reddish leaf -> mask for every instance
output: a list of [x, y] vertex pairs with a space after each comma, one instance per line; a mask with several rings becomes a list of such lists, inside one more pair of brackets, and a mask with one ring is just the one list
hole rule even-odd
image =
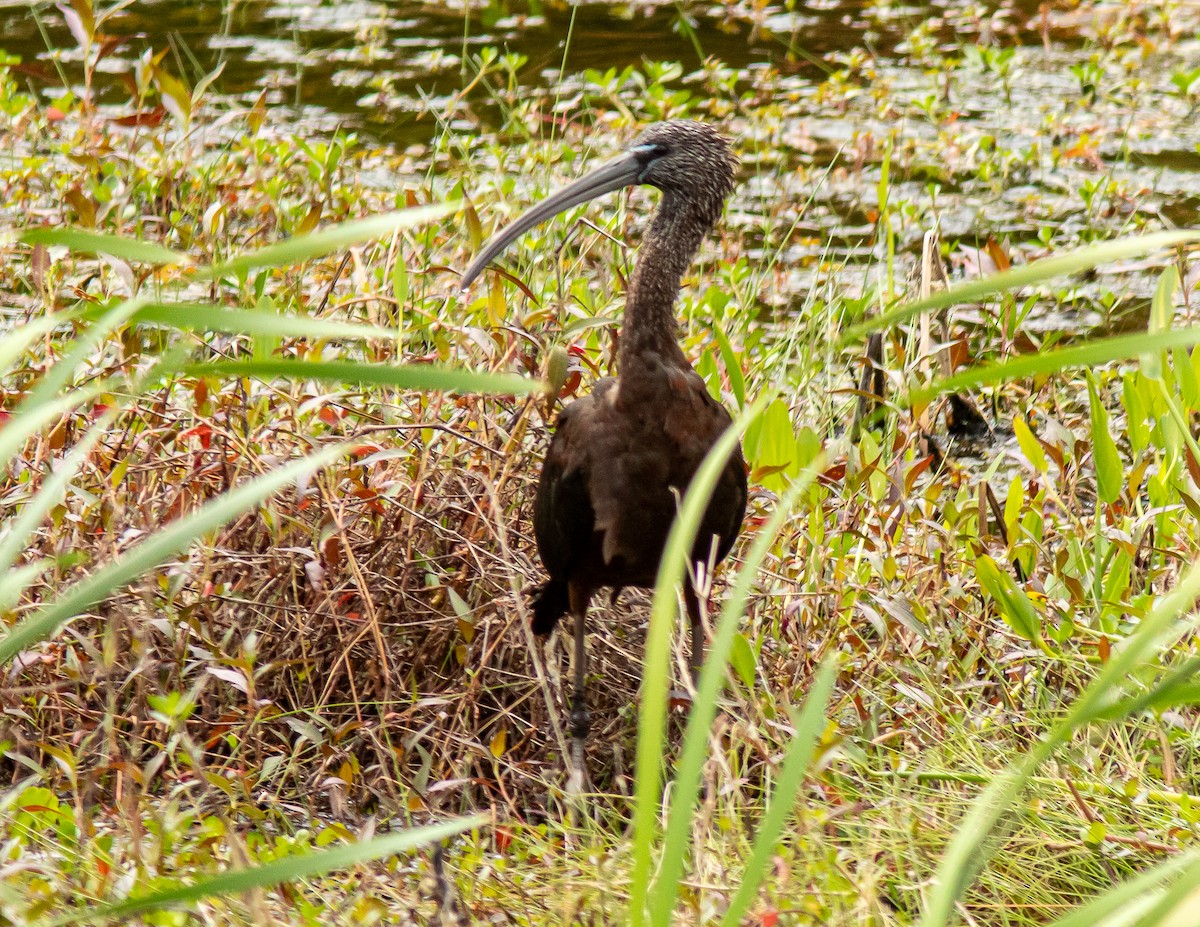
[[995, 264], [998, 271], [1004, 271], [1010, 269], [1011, 263], [1009, 257], [997, 240], [990, 235], [985, 247], [989, 255]]
[[1185, 445], [1184, 449], [1186, 466], [1193, 481], [1200, 487], [1200, 465], [1195, 458], [1190, 448]]
[[93, 229], [96, 225], [96, 204], [92, 199], [84, 195], [79, 187], [72, 187], [63, 192], [63, 197], [78, 213], [80, 225]]
[[930, 454], [914, 462], [905, 476], [904, 487], [906, 493], [911, 493], [914, 485], [917, 478], [931, 466], [935, 459], [935, 455]]
[[210, 424], [202, 423], [184, 431], [177, 436], [177, 442], [185, 442], [193, 437], [198, 438], [203, 448], [208, 450], [211, 446], [211, 438], [213, 429]]
[[339, 539], [336, 535], [331, 535], [325, 539], [322, 545], [322, 557], [326, 565], [332, 570], [340, 569], [342, 549]]
[[951, 342], [949, 349], [951, 371], [957, 370], [968, 362], [970, 355], [969, 345], [966, 337], [960, 337]]
[[50, 266], [49, 249], [43, 244], [38, 244], [33, 247], [30, 262], [30, 267], [35, 286], [39, 289], [44, 289], [45, 283], [45, 276]]
[[568, 374], [563, 386], [559, 392], [559, 398], [573, 397], [581, 384], [581, 371], [573, 371]]
[[109, 124], [121, 127], [159, 127], [167, 113], [166, 108], [160, 105], [151, 110], [145, 111], [138, 111], [128, 115], [114, 118], [109, 120]]

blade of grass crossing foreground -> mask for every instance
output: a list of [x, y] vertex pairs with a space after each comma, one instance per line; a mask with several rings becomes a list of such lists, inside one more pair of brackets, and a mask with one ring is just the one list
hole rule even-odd
[[230, 274], [243, 274], [256, 268], [292, 265], [323, 256], [365, 242], [390, 236], [397, 231], [407, 229], [442, 217], [460, 208], [461, 203], [451, 202], [402, 210], [365, 219], [347, 222], [309, 234], [300, 235], [246, 254], [241, 255], [202, 271], [197, 275], [199, 279], [217, 278]]
[[24, 506], [16, 517], [8, 521], [0, 538], [0, 575], [5, 574], [26, 547], [28, 539], [41, 523], [51, 509], [62, 497], [68, 484], [74, 477], [98, 441], [104, 436], [115, 417], [114, 410], [104, 414], [79, 440], [69, 453], [61, 460], [54, 463], [41, 485], [33, 496]]
[[[1164, 862], [1147, 871], [1139, 873], [1053, 922], [1049, 927], [1092, 927], [1101, 923], [1106, 927], [1118, 927], [1122, 925], [1147, 925], [1161, 921], [1150, 919], [1152, 909], [1166, 901], [1169, 905], [1167, 912], [1184, 896], [1200, 885], [1200, 851], [1191, 851]], [[1178, 881], [1166, 892], [1162, 892], [1163, 885], [1173, 879]]]
[[716, 717], [718, 700], [725, 684], [726, 668], [739, 621], [744, 612], [750, 592], [758, 577], [758, 569], [773, 545], [795, 502], [815, 477], [820, 464], [812, 463], [785, 491], [768, 520], [756, 532], [753, 544], [740, 566], [734, 583], [728, 591], [698, 683], [675, 773], [670, 806], [655, 886], [651, 917], [654, 924], [667, 924], [674, 906], [684, 865], [712, 723]]
[[77, 310], [43, 316], [23, 323], [18, 327], [0, 337], [0, 373], [6, 370], [29, 346], [61, 324], [69, 323], [80, 314]]
[[721, 922], [722, 927], [736, 927], [756, 896], [758, 887], [770, 866], [776, 850], [777, 843], [790, 816], [796, 797], [802, 785], [826, 722], [825, 714], [835, 680], [836, 656], [831, 655], [823, 661], [814, 679], [803, 709], [794, 723], [795, 730], [763, 819], [756, 834], [753, 848], [744, 870], [742, 880]]
[[36, 228], [23, 231], [16, 237], [25, 244], [41, 244], [49, 246], [65, 246], [74, 251], [108, 254], [126, 261], [153, 264], [173, 264], [188, 265], [193, 263], [192, 258], [185, 254], [171, 250], [161, 245], [73, 228]]
[[890, 311], [847, 328], [835, 344], [839, 347], [873, 331], [881, 330], [925, 312], [965, 302], [983, 299], [1000, 293], [1089, 269], [1102, 264], [1135, 257], [1161, 249], [1200, 241], [1200, 231], [1177, 231], [1147, 234], [1084, 247], [1062, 255], [1041, 260], [959, 285], [917, 301], [905, 303]]
[[22, 401], [18, 409], [32, 408], [57, 393], [64, 388], [78, 371], [84, 368], [89, 357], [96, 351], [99, 344], [137, 312], [148, 300], [140, 296], [118, 304], [106, 312], [75, 339], [70, 351], [53, 364]]
[[183, 376], [224, 376], [310, 380], [343, 384], [382, 385], [419, 390], [446, 390], [468, 393], [523, 394], [544, 389], [544, 384], [540, 381], [513, 374], [488, 373], [418, 364], [403, 365], [342, 362], [317, 362], [277, 359], [258, 360], [248, 359], [196, 363], [185, 365], [179, 369]]
[[14, 606], [28, 586], [40, 575], [55, 563], [51, 558], [42, 558], [36, 561], [13, 568], [6, 568], [0, 575], [0, 610], [6, 610]]
[[31, 436], [49, 425], [68, 411], [95, 398], [105, 391], [107, 382], [97, 382], [72, 391], [65, 395], [46, 400], [15, 415], [0, 426], [0, 467], [6, 466]]
[[332, 462], [345, 451], [345, 446], [337, 445], [322, 450], [267, 473], [208, 502], [198, 510], [165, 526], [122, 554], [116, 560], [76, 583], [9, 631], [0, 641], [0, 666], [4, 666], [18, 653], [51, 635], [64, 623], [185, 548], [198, 538], [259, 503], [299, 478]]
[[169, 888], [141, 898], [73, 913], [50, 922], [52, 927], [109, 920], [125, 920], [136, 915], [163, 908], [187, 906], [206, 897], [233, 894], [270, 886], [349, 867], [356, 864], [405, 852], [485, 824], [490, 819], [485, 814], [411, 829], [361, 842], [289, 857], [254, 867], [234, 870], [187, 885]]
[[362, 322], [344, 322], [306, 316], [288, 315], [266, 310], [230, 308], [207, 304], [191, 303], [169, 304], [156, 303], [139, 309], [132, 320], [138, 323], [155, 324], [186, 331], [206, 331], [269, 337], [294, 337], [353, 340], [373, 339], [390, 341], [396, 339], [397, 334], [395, 330]]
[[[774, 394], [766, 392], [739, 415], [710, 451], [692, 479], [667, 539], [657, 578], [645, 651], [645, 667], [664, 668], [670, 665], [670, 637], [677, 610], [677, 588], [683, 579], [700, 522], [721, 472], [746, 428], [765, 408]], [[658, 825], [669, 674], [665, 670], [643, 673], [639, 712], [633, 826], [633, 865], [630, 917], [634, 927], [646, 924], [648, 896], [653, 866], [653, 851], [658, 841]]]
[[1196, 925], [1200, 919], [1200, 866], [1196, 866], [1163, 892], [1150, 910], [1136, 920], [1137, 927], [1158, 927], [1162, 925], [1169, 927], [1182, 927], [1182, 925]]
[[1070, 368], [1087, 367], [1139, 356], [1148, 352], [1187, 347], [1200, 342], [1200, 325], [1152, 333], [1141, 333], [1094, 340], [1081, 344], [1056, 350], [1023, 355], [1002, 363], [976, 366], [935, 382], [927, 387], [913, 390], [901, 401], [910, 404], [923, 402], [948, 392], [959, 392], [969, 388], [1033, 376], [1054, 374]]
[[920, 923], [922, 927], [944, 927], [952, 922], [956, 904], [993, 849], [992, 837], [999, 823], [1040, 765], [1049, 758], [1082, 726], [1096, 720], [1122, 697], [1132, 671], [1155, 652], [1171, 644], [1196, 624], [1195, 619], [1180, 623], [1179, 617], [1193, 607], [1200, 592], [1200, 561], [1196, 561], [1181, 577], [1175, 589], [1161, 598], [1134, 633], [1113, 650], [1110, 659], [1072, 705], [1066, 717], [1046, 734], [1038, 744], [979, 795], [958, 828], [937, 869]]

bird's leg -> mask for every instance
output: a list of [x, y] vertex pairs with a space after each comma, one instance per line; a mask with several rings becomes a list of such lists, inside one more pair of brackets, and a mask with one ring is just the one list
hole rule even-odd
[[700, 672], [703, 662], [704, 639], [699, 600], [695, 587], [696, 580], [689, 571], [684, 583], [684, 597], [685, 607], [690, 624], [690, 647], [689, 660], [690, 674], [693, 690], [698, 684]]
[[590, 716], [587, 708], [586, 689], [585, 617], [590, 598], [590, 592], [573, 583], [569, 587], [570, 607], [575, 622], [574, 635], [573, 672], [574, 682], [570, 720], [571, 727], [572, 767], [570, 774], [570, 790], [577, 794], [581, 792], [585, 774], [586, 744], [590, 727]]

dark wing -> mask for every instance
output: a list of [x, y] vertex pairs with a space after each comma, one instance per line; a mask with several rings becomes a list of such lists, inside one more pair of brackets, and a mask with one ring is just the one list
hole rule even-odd
[[748, 481], [745, 461], [740, 444], [734, 451], [719, 481], [703, 523], [703, 532], [718, 537], [717, 562], [722, 561], [727, 556], [739, 533], [745, 516], [748, 498]]
[[[740, 531], [747, 505], [748, 487], [745, 461], [740, 444], [733, 451], [714, 489], [697, 538], [692, 557], [699, 561], [707, 561], [711, 555], [713, 538], [717, 538], [717, 561], [723, 560], [732, 547]], [[709, 394], [702, 379], [689, 369], [686, 377], [688, 398], [691, 404], [690, 415], [668, 425], [668, 434], [680, 448], [680, 461], [687, 461], [688, 471], [678, 483], [685, 486], [705, 455], [733, 422], [727, 410]]]
[[576, 400], [560, 413], [545, 459], [536, 494], [533, 520], [535, 537], [542, 561], [552, 580], [566, 581], [571, 578], [572, 571], [586, 556], [593, 539], [594, 513], [589, 494], [588, 477], [590, 466], [589, 426], [596, 400], [593, 395]]

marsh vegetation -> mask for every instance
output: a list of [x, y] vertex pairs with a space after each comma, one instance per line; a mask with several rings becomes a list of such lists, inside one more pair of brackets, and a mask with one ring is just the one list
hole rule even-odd
[[[105, 918], [154, 924], [500, 923], [991, 924], [1191, 923], [1200, 875], [1200, 724], [1194, 620], [1200, 504], [1200, 330], [1194, 319], [1200, 185], [1200, 8], [1190, 3], [521, 3], [90, 3], [0, 7], [0, 294], [0, 923], [60, 924]], [[742, 167], [717, 235], [706, 241], [677, 306], [684, 352], [743, 428], [751, 491], [747, 527], [707, 598], [711, 664], [690, 711], [663, 702], [688, 673], [672, 584], [592, 610], [590, 792], [583, 814], [565, 802], [569, 638], [534, 639], [524, 589], [541, 578], [529, 526], [533, 487], [554, 410], [612, 369], [628, 272], [655, 195], [639, 189], [532, 230], [480, 284], [461, 293], [456, 276], [488, 233], [659, 119], [711, 121], [736, 145]]]

